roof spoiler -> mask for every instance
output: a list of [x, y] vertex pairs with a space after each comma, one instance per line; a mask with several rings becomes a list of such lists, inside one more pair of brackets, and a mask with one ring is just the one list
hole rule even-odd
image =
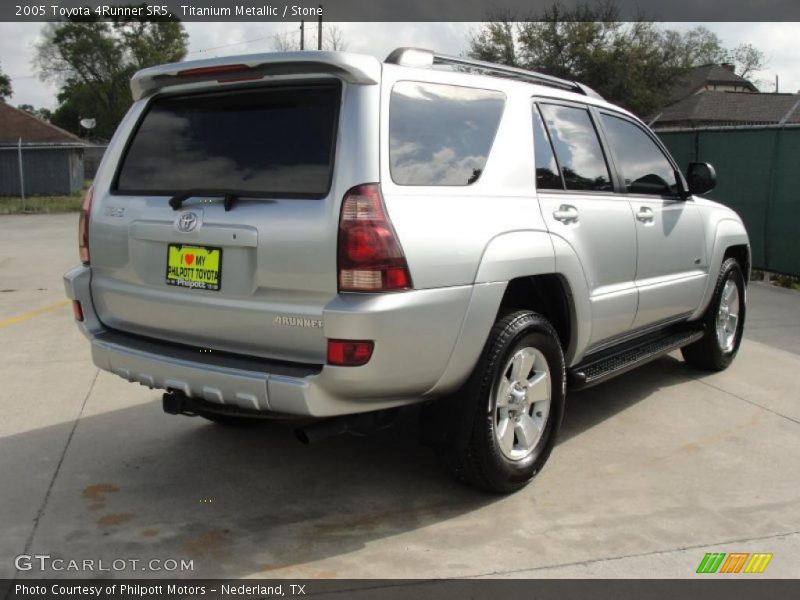
[[302, 51], [300, 52], [272, 53], [222, 57], [195, 61], [174, 63], [147, 68], [139, 71], [132, 77], [130, 85], [134, 101], [151, 95], [162, 89], [170, 86], [216, 80], [222, 83], [262, 79], [269, 76], [329, 74], [337, 76], [350, 83], [366, 85], [378, 84], [380, 76], [380, 63], [373, 57], [347, 53], [320, 51]]

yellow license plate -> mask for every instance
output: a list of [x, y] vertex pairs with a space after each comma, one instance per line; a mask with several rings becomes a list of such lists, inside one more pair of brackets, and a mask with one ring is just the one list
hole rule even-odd
[[221, 264], [222, 248], [207, 247], [173, 244], [169, 244], [167, 259], [166, 284], [196, 289], [218, 291], [221, 285]]

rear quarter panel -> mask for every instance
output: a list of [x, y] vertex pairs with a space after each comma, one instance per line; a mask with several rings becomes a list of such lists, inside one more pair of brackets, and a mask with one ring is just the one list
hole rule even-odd
[[[512, 81], [431, 70], [401, 69], [385, 64], [382, 86], [380, 131], [381, 163], [381, 186], [387, 208], [405, 253], [415, 288], [433, 288], [473, 284], [473, 292], [446, 369], [429, 394], [446, 393], [461, 385], [477, 361], [497, 314], [508, 280], [543, 273], [560, 272], [578, 295], [573, 311], [577, 324], [567, 354], [569, 360], [578, 355], [581, 345], [585, 346], [591, 334], [591, 321], [585, 277], [580, 262], [569, 247], [555, 249], [541, 212], [536, 193], [531, 114], [531, 99], [536, 90]], [[486, 165], [478, 181], [469, 186], [409, 186], [396, 184], [391, 177], [389, 154], [389, 118], [392, 88], [399, 80], [458, 85], [502, 91], [506, 96], [504, 112]]]
[[[415, 288], [427, 288], [470, 284], [475, 282], [481, 260], [491, 240], [500, 234], [512, 231], [546, 231], [535, 193], [531, 131], [530, 100], [523, 95], [509, 92], [502, 80], [486, 82], [486, 78], [467, 79], [463, 74], [417, 69], [400, 69], [385, 65], [382, 86], [380, 130], [381, 160], [380, 170], [382, 190], [388, 211], [406, 255]], [[462, 85], [501, 91], [506, 95], [505, 109], [487, 162], [479, 179], [469, 186], [408, 186], [395, 184], [391, 176], [389, 160], [389, 118], [391, 91], [396, 81], [416, 81]]]

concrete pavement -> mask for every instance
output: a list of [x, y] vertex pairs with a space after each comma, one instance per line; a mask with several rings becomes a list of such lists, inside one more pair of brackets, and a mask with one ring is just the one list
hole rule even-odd
[[747, 338], [795, 353], [800, 355], [800, 306], [798, 306], [798, 291], [781, 288], [755, 281], [749, 288], [750, 309], [747, 318]]
[[[562, 435], [547, 467], [530, 487], [510, 497], [487, 496], [449, 481], [430, 450], [417, 444], [413, 413], [391, 431], [365, 438], [341, 437], [308, 448], [294, 441], [289, 423], [270, 423], [243, 430], [220, 427], [199, 419], [163, 415], [159, 394], [93, 368], [87, 343], [74, 326], [69, 306], [62, 303], [61, 273], [76, 262], [76, 215], [0, 216], [0, 291], [0, 370], [0, 528], [0, 577], [41, 577], [39, 570], [15, 572], [14, 556], [44, 554], [67, 559], [193, 561], [193, 570], [168, 574], [184, 577], [692, 577], [705, 552], [773, 552], [765, 577], [798, 577], [800, 553], [800, 402], [798, 327], [800, 294], [752, 285], [746, 339], [732, 368], [714, 376], [689, 369], [675, 354], [607, 383], [569, 397]], [[158, 577], [166, 574], [128, 565], [119, 575]], [[48, 571], [46, 576], [86, 576], [92, 573]]]

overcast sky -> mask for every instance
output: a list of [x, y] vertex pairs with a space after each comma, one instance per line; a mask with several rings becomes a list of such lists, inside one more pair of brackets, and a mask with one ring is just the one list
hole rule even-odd
[[[797, 92], [800, 88], [800, 23], [702, 23], [719, 36], [726, 47], [734, 47], [741, 43], [751, 43], [766, 53], [768, 63], [766, 68], [755, 77], [762, 82], [761, 91], [774, 91], [775, 76], [780, 75], [780, 92]], [[467, 37], [474, 24], [462, 23], [339, 23], [348, 51], [372, 54], [382, 60], [396, 46], [414, 46], [432, 48], [444, 53], [459, 54], [465, 50]], [[55, 108], [57, 88], [54, 84], [41, 82], [32, 65], [34, 46], [39, 38], [43, 23], [1, 23], [0, 24], [0, 65], [4, 73], [12, 77], [13, 94], [11, 104], [29, 104], [39, 107]], [[189, 35], [189, 59], [274, 50], [274, 35], [281, 32], [296, 31], [298, 25], [291, 23], [208, 23], [193, 22], [184, 24]], [[315, 43], [316, 37], [315, 25], [309, 24], [306, 35]], [[697, 24], [675, 23], [664, 25], [676, 29], [689, 28]]]

